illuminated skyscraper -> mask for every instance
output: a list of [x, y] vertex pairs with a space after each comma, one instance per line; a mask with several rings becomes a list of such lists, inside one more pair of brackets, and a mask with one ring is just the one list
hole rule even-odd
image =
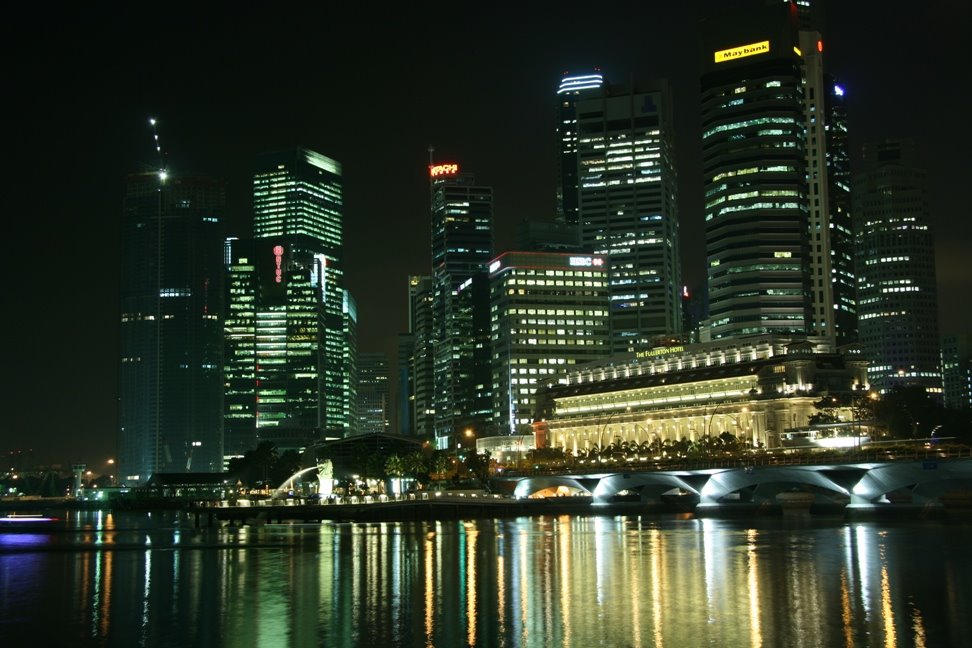
[[623, 353], [652, 346], [657, 337], [681, 333], [681, 278], [678, 217], [673, 142], [673, 115], [668, 84], [663, 80], [638, 88], [605, 86], [598, 90], [590, 90], [575, 99], [577, 142], [576, 155], [581, 246], [606, 260], [610, 295], [611, 353]]
[[492, 349], [492, 412], [495, 431], [501, 434], [528, 434], [536, 412], [534, 397], [539, 383], [564, 375], [576, 365], [609, 356], [608, 337], [608, 306], [607, 265], [605, 257], [569, 253], [521, 252], [505, 252], [489, 264], [490, 310]]
[[349, 432], [349, 338], [342, 266], [342, 223], [343, 205], [340, 163], [315, 152], [302, 148], [260, 155], [253, 180], [254, 198], [253, 240], [229, 242], [229, 315], [227, 320], [226, 425], [228, 439], [234, 439], [226, 454], [238, 454], [265, 440], [274, 441], [280, 449], [299, 449], [319, 435], [341, 436]]
[[218, 471], [222, 470], [222, 363], [223, 273], [222, 258], [224, 189], [221, 183], [199, 178], [169, 178], [163, 183], [155, 173], [129, 176], [124, 206], [121, 253], [121, 336], [119, 461], [120, 481], [130, 485], [143, 484], [156, 472]]
[[578, 127], [576, 103], [579, 98], [598, 95], [603, 83], [603, 75], [597, 70], [588, 74], [573, 74], [565, 73], [558, 88], [557, 131], [560, 153], [557, 158], [558, 166], [557, 207], [556, 215], [557, 221], [575, 227], [579, 222], [578, 181], [578, 161], [577, 157]]
[[[804, 64], [799, 38], [796, 5], [782, 3], [717, 15], [702, 22], [702, 141], [709, 300], [708, 334], [712, 339], [758, 333], [805, 334], [811, 333], [811, 258], [808, 190], [807, 121], [804, 92]], [[820, 232], [821, 260], [829, 259], [823, 250], [825, 232]], [[814, 278], [827, 283], [831, 278], [822, 274]]]
[[913, 142], [888, 140], [865, 145], [861, 173], [855, 175], [853, 192], [858, 286], [859, 335], [865, 356], [871, 362], [868, 373], [871, 384], [883, 392], [898, 385], [918, 385], [941, 398], [942, 390], [933, 238], [929, 228], [928, 196], [925, 172], [915, 166]]
[[461, 322], [457, 296], [459, 288], [477, 273], [483, 271], [492, 254], [492, 188], [476, 184], [472, 174], [460, 173], [456, 164], [430, 165], [433, 298], [432, 306], [435, 395], [435, 433], [439, 449], [453, 447], [462, 428], [465, 414], [461, 410], [461, 403], [468, 398], [462, 392], [473, 387], [464, 382], [460, 347], [468, 341], [461, 337], [466, 323]]
[[824, 74], [827, 179], [829, 187], [828, 203], [829, 209], [830, 263], [834, 321], [834, 334], [838, 345], [856, 341], [858, 337], [857, 280], [854, 265], [854, 240], [851, 207], [851, 186], [850, 153], [848, 139], [848, 125], [844, 89], [829, 75]]

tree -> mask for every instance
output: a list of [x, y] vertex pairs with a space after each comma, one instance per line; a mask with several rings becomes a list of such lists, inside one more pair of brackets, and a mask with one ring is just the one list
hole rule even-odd
[[484, 489], [488, 490], [488, 480], [490, 476], [492, 460], [488, 452], [469, 452], [466, 457], [464, 464], [466, 469], [471, 472]]

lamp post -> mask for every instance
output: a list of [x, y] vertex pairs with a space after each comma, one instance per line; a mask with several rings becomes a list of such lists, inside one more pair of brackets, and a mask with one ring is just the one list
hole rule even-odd
[[114, 487], [114, 467], [115, 461], [113, 458], [109, 458], [106, 462], [109, 468], [109, 485]]

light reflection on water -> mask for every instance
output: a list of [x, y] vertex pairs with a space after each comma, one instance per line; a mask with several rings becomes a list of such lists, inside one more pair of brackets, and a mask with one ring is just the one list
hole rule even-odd
[[32, 636], [35, 643], [71, 640], [77, 645], [227, 646], [314, 645], [341, 646], [748, 646], [909, 646], [972, 645], [972, 631], [963, 620], [972, 600], [972, 567], [966, 559], [972, 525], [940, 522], [900, 523], [768, 519], [733, 521], [637, 517], [557, 517], [414, 523], [336, 523], [197, 529], [176, 514], [160, 515], [74, 513], [64, 525], [0, 533], [0, 636]]

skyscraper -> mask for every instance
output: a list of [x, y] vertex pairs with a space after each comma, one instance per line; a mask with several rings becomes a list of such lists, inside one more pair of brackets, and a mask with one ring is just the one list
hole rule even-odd
[[[807, 334], [812, 328], [807, 150], [803, 60], [798, 33], [797, 10], [794, 4], [781, 3], [739, 10], [706, 19], [702, 23], [702, 139], [709, 302], [708, 334], [712, 339], [758, 333]], [[818, 279], [829, 281], [822, 273]]]
[[433, 298], [433, 336], [435, 383], [435, 434], [439, 448], [453, 447], [461, 428], [464, 414], [460, 410], [460, 402], [467, 397], [460, 392], [473, 387], [463, 382], [459, 347], [465, 342], [461, 337], [462, 326], [456, 297], [460, 286], [484, 269], [492, 254], [492, 188], [476, 184], [473, 174], [460, 173], [457, 164], [432, 164], [430, 168]]
[[972, 334], [961, 334], [942, 337], [941, 349], [943, 380], [945, 406], [954, 409], [972, 409]]
[[343, 205], [340, 163], [318, 153], [302, 148], [265, 154], [258, 158], [253, 182], [254, 200], [253, 240], [233, 241], [228, 244], [230, 316], [226, 325], [227, 363], [226, 425], [235, 445], [228, 452], [237, 454], [263, 439], [273, 441], [282, 449], [303, 447], [317, 435], [342, 436], [348, 429], [348, 334], [342, 264], [342, 225]]
[[433, 318], [434, 286], [433, 277], [425, 275], [412, 275], [408, 277], [409, 330], [413, 340], [413, 346], [409, 359], [410, 408], [412, 415], [410, 428], [416, 436], [434, 436], [435, 402], [434, 346], [435, 332]]
[[834, 334], [838, 345], [856, 341], [858, 337], [857, 293], [857, 281], [854, 265], [854, 246], [853, 223], [851, 212], [851, 185], [850, 152], [848, 140], [848, 123], [844, 89], [832, 76], [824, 74], [827, 177], [829, 188], [828, 194], [830, 247], [834, 320]]
[[505, 252], [489, 264], [490, 305], [492, 349], [492, 412], [495, 429], [498, 433], [517, 434], [529, 433], [527, 427], [534, 421], [535, 407], [534, 396], [540, 383], [564, 375], [576, 365], [608, 356], [608, 306], [607, 265], [605, 257], [570, 253], [518, 252]]
[[[580, 233], [583, 247], [606, 260], [610, 295], [611, 353], [623, 353], [650, 346], [657, 337], [680, 333], [681, 329], [681, 278], [671, 96], [667, 81], [660, 80], [641, 87], [604, 86], [575, 98], [577, 143], [576, 153]], [[564, 155], [565, 167], [571, 157]]]
[[384, 353], [376, 352], [363, 352], [359, 354], [358, 369], [358, 387], [357, 394], [358, 406], [357, 410], [359, 421], [357, 430], [359, 434], [380, 433], [388, 433], [390, 429], [390, 408], [389, 369], [387, 357]]
[[132, 485], [143, 484], [156, 472], [219, 471], [222, 467], [222, 362], [223, 276], [222, 257], [224, 193], [223, 184], [204, 178], [169, 178], [164, 181], [155, 173], [129, 176], [124, 206], [121, 255], [121, 334], [119, 466], [120, 481]]
[[906, 140], [888, 140], [864, 145], [861, 173], [855, 175], [853, 192], [858, 286], [859, 337], [865, 354], [871, 363], [868, 370], [870, 383], [883, 392], [897, 385], [919, 385], [941, 399], [942, 390], [933, 238], [929, 228], [928, 196], [924, 171], [916, 166], [913, 142]]
[[588, 74], [564, 74], [557, 91], [558, 98], [557, 115], [557, 132], [559, 151], [557, 158], [558, 181], [556, 218], [557, 222], [576, 227], [579, 222], [578, 179], [578, 161], [577, 157], [578, 129], [576, 102], [579, 98], [592, 95], [596, 96], [603, 85], [603, 75], [596, 70]]

